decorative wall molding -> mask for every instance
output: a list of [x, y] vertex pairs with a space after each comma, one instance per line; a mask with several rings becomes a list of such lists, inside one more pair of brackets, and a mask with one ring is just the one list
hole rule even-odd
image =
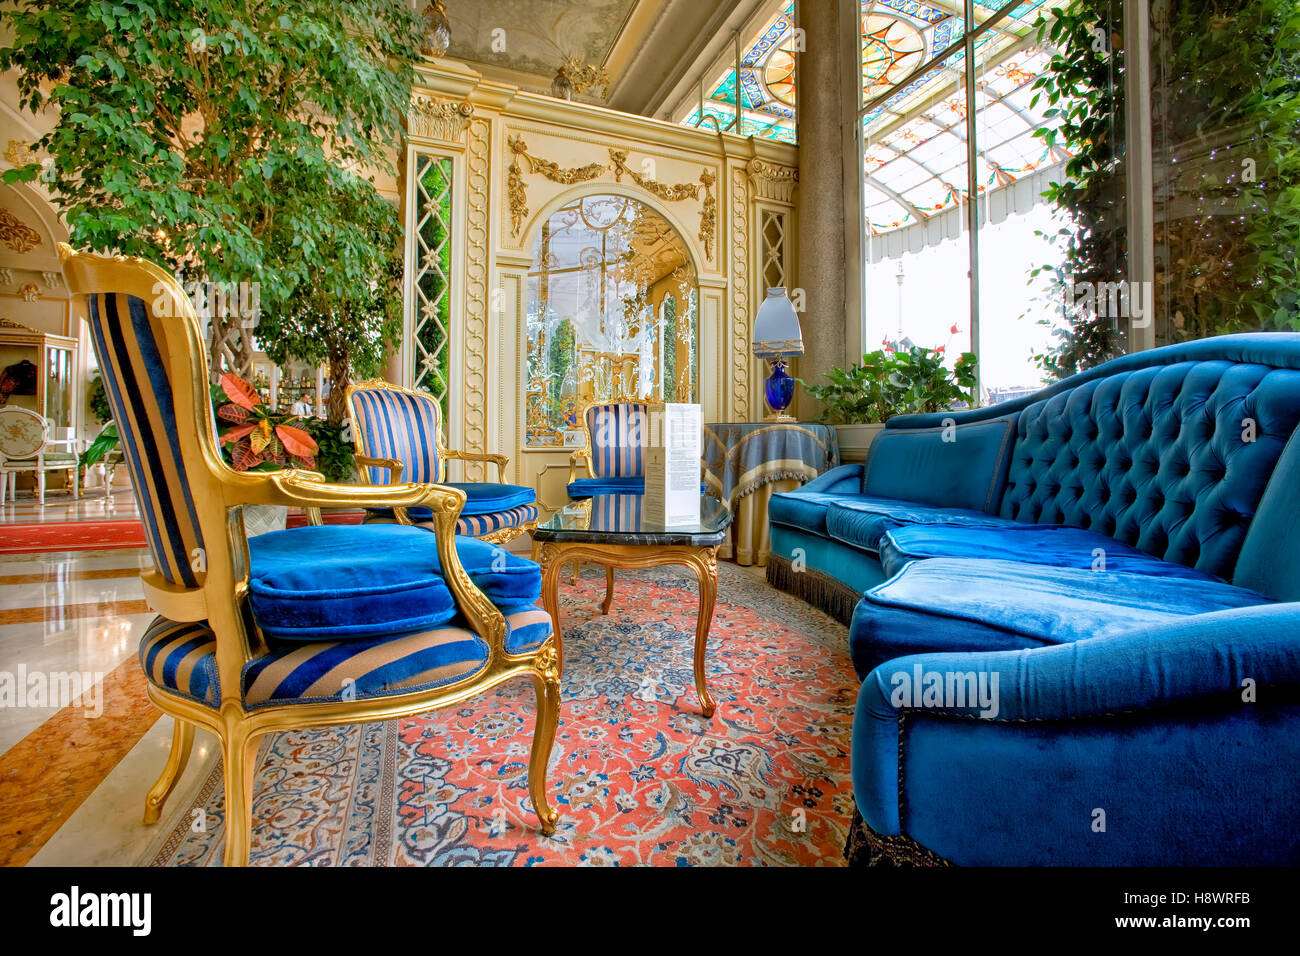
[[29, 145], [18, 140], [9, 140], [3, 157], [14, 167], [25, 166], [39, 161], [39, 156]]
[[471, 103], [447, 101], [417, 93], [412, 99], [412, 106], [408, 114], [408, 132], [411, 137], [434, 139], [452, 142], [461, 142], [473, 119], [474, 107]]
[[0, 285], [7, 286], [13, 282], [13, 275], [12, 270], [5, 268], [0, 268]]
[[716, 228], [717, 203], [712, 188], [716, 182], [716, 174], [706, 168], [701, 172], [700, 181], [703, 187], [704, 193], [700, 216], [700, 231], [698, 237], [703, 247], [707, 261], [712, 262], [714, 258], [714, 247]]
[[41, 274], [43, 284], [52, 291], [57, 291], [63, 282], [63, 278], [62, 273], [55, 271], [43, 271]]
[[556, 184], [571, 185], [595, 179], [606, 171], [607, 167], [595, 162], [582, 167], [562, 168], [555, 162], [531, 155], [523, 138], [519, 136], [512, 136], [507, 139], [508, 148], [514, 153], [514, 158], [508, 170], [508, 195], [512, 225], [512, 237], [517, 237], [528, 212], [526, 189], [519, 163], [521, 158], [527, 163], [529, 174], [539, 174]]
[[698, 199], [700, 187], [699, 183], [666, 184], [652, 178], [644, 176], [627, 166], [626, 161], [629, 151], [610, 148], [609, 152], [616, 181], [620, 182], [623, 175], [627, 175], [639, 186], [664, 201], [675, 202], [687, 199]]
[[731, 421], [749, 421], [750, 272], [749, 267], [750, 245], [749, 177], [744, 167], [733, 167], [730, 199], [731, 253], [731, 333], [732, 359], [730, 372], [732, 395]]
[[[464, 349], [465, 371], [463, 381], [463, 446], [466, 451], [487, 452], [487, 375], [489, 294], [488, 289], [490, 157], [490, 123], [484, 119], [474, 119], [469, 128], [467, 158], [467, 228], [466, 237]], [[466, 478], [471, 481], [484, 479], [483, 463], [466, 463]]]
[[0, 240], [11, 250], [16, 253], [23, 254], [29, 252], [43, 242], [40, 233], [23, 222], [6, 209], [0, 209]]
[[20, 287], [19, 293], [25, 302], [36, 302], [39, 296], [39, 288], [35, 283], [29, 282]]
[[750, 160], [748, 167], [750, 184], [757, 198], [788, 203], [792, 202], [794, 188], [798, 181], [798, 172], [796, 168], [769, 163], [756, 157]]

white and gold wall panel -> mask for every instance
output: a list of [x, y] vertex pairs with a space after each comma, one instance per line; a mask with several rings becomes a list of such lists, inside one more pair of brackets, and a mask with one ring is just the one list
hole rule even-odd
[[[782, 216], [782, 269], [793, 276], [796, 149], [785, 144], [697, 130], [535, 94], [488, 80], [454, 60], [436, 60], [423, 67], [412, 110], [403, 178], [410, 180], [415, 156], [426, 153], [451, 157], [449, 332], [450, 361], [446, 402], [450, 443], [468, 450], [503, 453], [511, 458], [510, 480], [537, 487], [542, 506], [554, 510], [565, 502], [569, 449], [526, 447], [527, 318], [528, 278], [543, 225], [558, 210], [588, 195], [624, 196], [645, 205], [677, 231], [697, 288], [697, 392], [707, 421], [748, 421], [763, 415], [762, 371], [748, 353], [755, 306], [763, 299], [765, 275], [775, 274], [760, 229], [765, 217]], [[415, 332], [420, 320], [412, 285], [419, 266], [415, 237], [421, 224], [414, 182], [402, 183], [407, 231], [406, 337], [389, 375], [409, 385], [417, 376]], [[484, 477], [472, 468], [468, 478]]]

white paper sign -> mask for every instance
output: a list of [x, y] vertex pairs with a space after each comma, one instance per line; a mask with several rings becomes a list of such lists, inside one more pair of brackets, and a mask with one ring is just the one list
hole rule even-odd
[[670, 527], [699, 525], [701, 511], [700, 488], [702, 429], [702, 408], [699, 404], [667, 403], [661, 415], [656, 413], [652, 418], [645, 462], [645, 495], [643, 505], [643, 520], [649, 524]]

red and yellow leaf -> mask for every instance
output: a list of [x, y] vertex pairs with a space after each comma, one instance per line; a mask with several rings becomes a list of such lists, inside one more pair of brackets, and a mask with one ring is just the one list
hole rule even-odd
[[286, 450], [291, 456], [300, 457], [312, 457], [318, 449], [317, 444], [310, 434], [303, 430], [293, 426], [284, 424], [276, 426], [275, 431]]
[[236, 442], [250, 434], [255, 426], [254, 424], [245, 424], [232, 427], [221, 435], [220, 439], [222, 443], [232, 443]]
[[221, 377], [221, 386], [223, 391], [232, 402], [248, 410], [254, 410], [261, 401], [260, 396], [253, 385], [240, 377], [229, 372], [224, 372]]
[[248, 444], [241, 442], [232, 449], [232, 460], [234, 468], [238, 471], [246, 471], [256, 466], [262, 462], [262, 456], [254, 452]]
[[224, 420], [236, 422], [242, 422], [246, 421], [249, 415], [249, 411], [241, 406], [231, 403], [220, 406], [217, 412], [218, 417]]

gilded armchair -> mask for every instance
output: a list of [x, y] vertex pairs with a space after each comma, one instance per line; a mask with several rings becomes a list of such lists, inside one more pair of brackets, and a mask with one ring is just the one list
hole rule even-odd
[[[505, 483], [507, 456], [446, 449], [442, 443], [441, 406], [432, 395], [376, 379], [348, 387], [347, 402], [357, 444], [356, 460], [363, 479], [374, 486], [404, 480], [441, 482], [466, 494], [466, 503], [456, 524], [456, 533], [494, 543], [505, 543], [537, 526], [538, 514], [535, 489]], [[495, 464], [498, 482], [448, 482], [449, 460]], [[366, 522], [413, 524], [425, 528], [433, 527], [427, 509], [373, 509]]]
[[[511, 602], [484, 592], [494, 584], [474, 569], [501, 549], [453, 536], [466, 495], [456, 489], [423, 481], [371, 487], [329, 484], [313, 471], [238, 473], [224, 464], [216, 443], [203, 344], [191, 302], [172, 276], [145, 260], [76, 253], [63, 244], [59, 249], [70, 291], [82, 299], [156, 568], [142, 576], [145, 599], [160, 615], [142, 637], [139, 654], [151, 701], [175, 720], [171, 753], [145, 804], [145, 823], [156, 822], [189, 757], [195, 725], [206, 728], [220, 739], [225, 778], [226, 865], [245, 865], [250, 851], [255, 764], [259, 740], [269, 732], [398, 718], [458, 704], [515, 677], [531, 678], [539, 701], [529, 769], [529, 792], [544, 834], [553, 831], [558, 815], [546, 803], [545, 774], [558, 720], [559, 668], [548, 616], [529, 601], [532, 564], [516, 557], [508, 568], [522, 583]], [[249, 504], [325, 507], [428, 508], [434, 534], [408, 527], [315, 525], [246, 539], [241, 506]], [[403, 575], [399, 600], [389, 598], [397, 571]]]
[[[571, 455], [567, 494], [571, 499], [578, 500], [606, 494], [643, 494], [645, 485], [644, 470], [645, 451], [649, 443], [651, 417], [663, 404], [640, 401], [594, 401], [583, 409], [581, 419], [584, 429], [584, 447]], [[584, 468], [584, 475], [579, 477], [579, 464]]]

